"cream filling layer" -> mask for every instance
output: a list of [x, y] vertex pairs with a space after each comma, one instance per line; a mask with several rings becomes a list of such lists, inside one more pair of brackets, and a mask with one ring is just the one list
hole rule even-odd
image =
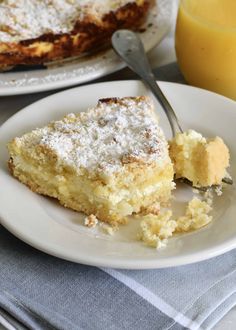
[[[80, 176], [67, 175], [67, 177], [62, 174], [54, 175], [51, 173], [46, 171], [39, 167], [37, 168], [24, 160], [22, 157], [19, 156], [14, 158], [15, 169], [17, 174], [23, 174], [35, 183], [40, 186], [41, 186], [46, 195], [47, 190], [53, 193], [47, 195], [61, 199], [61, 194], [66, 199], [73, 198], [74, 200], [78, 197], [78, 203], [81, 195], [86, 196], [87, 200], [92, 204], [108, 206], [112, 211], [121, 215], [128, 215], [138, 211], [139, 206], [142, 204], [142, 200], [150, 195], [153, 195], [156, 191], [158, 196], [159, 191], [165, 189], [168, 191], [173, 190], [175, 185], [173, 181], [167, 180], [150, 185], [149, 185], [142, 189], [120, 189], [109, 193], [109, 188], [104, 190], [105, 194], [101, 193], [97, 193], [94, 191], [90, 180]], [[137, 201], [134, 204], [133, 200]]]

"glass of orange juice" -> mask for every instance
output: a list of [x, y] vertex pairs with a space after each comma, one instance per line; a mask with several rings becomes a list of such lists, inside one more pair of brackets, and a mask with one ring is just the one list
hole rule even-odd
[[178, 63], [187, 83], [217, 92], [236, 100], [236, 0], [181, 0], [178, 15], [176, 27], [176, 52]]

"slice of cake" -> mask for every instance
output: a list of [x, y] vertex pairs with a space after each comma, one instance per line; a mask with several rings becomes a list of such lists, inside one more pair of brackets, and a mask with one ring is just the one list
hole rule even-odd
[[32, 131], [14, 139], [8, 145], [10, 157], [9, 166], [11, 173], [35, 192], [56, 198], [66, 207], [96, 216], [100, 220], [114, 224], [125, 222], [126, 216], [143, 211], [158, 203], [162, 205], [169, 201], [173, 187], [173, 166], [169, 157], [167, 142], [155, 116], [152, 101], [146, 97], [126, 98], [113, 98], [100, 100], [95, 108], [76, 114], [69, 114], [61, 120], [52, 122], [47, 126]]
[[227, 174], [226, 170], [229, 165], [229, 150], [223, 141], [220, 137], [216, 137], [213, 139], [206, 139], [200, 134], [193, 130], [190, 130], [186, 132], [177, 134], [174, 139], [169, 142], [170, 148], [170, 156], [174, 165], [174, 169], [176, 178], [185, 178], [192, 182], [193, 186], [200, 187], [198, 186], [205, 187], [221, 184], [222, 180]]

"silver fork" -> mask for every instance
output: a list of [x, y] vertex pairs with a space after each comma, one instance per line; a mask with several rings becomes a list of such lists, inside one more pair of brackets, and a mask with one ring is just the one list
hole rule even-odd
[[[183, 132], [182, 128], [176, 115], [172, 107], [160, 88], [151, 69], [150, 65], [148, 60], [141, 40], [139, 36], [135, 33], [129, 30], [118, 30], [113, 34], [112, 39], [112, 45], [117, 54], [121, 57], [128, 66], [130, 68], [137, 74], [150, 89], [154, 95], [158, 100], [162, 106], [164, 110], [170, 124], [173, 137], [179, 132]], [[228, 184], [233, 184], [232, 179], [228, 178], [223, 178], [222, 181]]]

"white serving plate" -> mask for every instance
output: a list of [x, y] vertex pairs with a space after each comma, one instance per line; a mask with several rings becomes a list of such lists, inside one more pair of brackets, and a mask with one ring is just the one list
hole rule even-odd
[[[16, 136], [47, 123], [51, 120], [58, 119], [67, 113], [83, 111], [97, 103], [97, 99], [104, 97], [146, 95], [150, 94], [140, 81], [118, 81], [102, 83], [79, 87], [55, 94], [39, 101], [27, 107], [10, 118], [0, 129], [0, 214], [1, 224], [16, 236], [38, 249], [55, 256], [76, 262], [92, 265], [118, 268], [139, 269], [168, 267], [196, 262], [219, 255], [236, 247], [236, 206], [235, 199], [236, 195], [235, 186], [228, 186], [221, 197], [215, 197], [213, 213], [214, 220], [211, 224], [200, 230], [171, 238], [166, 248], [158, 251], [143, 244], [137, 238], [138, 221], [131, 220], [129, 226], [124, 226], [113, 236], [105, 235], [100, 227], [93, 229], [89, 229], [83, 225], [84, 215], [64, 208], [55, 201], [32, 192], [25, 186], [12, 177], [7, 168], [8, 155], [6, 148], [7, 142]], [[236, 147], [235, 138], [236, 102], [210, 92], [196, 88], [172, 83], [160, 82], [161, 87], [173, 106], [184, 128], [193, 128], [208, 136], [220, 135], [230, 148], [231, 156], [231, 175], [236, 179]], [[188, 200], [192, 199], [192, 189], [185, 185], [178, 187], [174, 204], [175, 211], [180, 212]], [[161, 126], [169, 137], [169, 127], [164, 114], [157, 103]]]

